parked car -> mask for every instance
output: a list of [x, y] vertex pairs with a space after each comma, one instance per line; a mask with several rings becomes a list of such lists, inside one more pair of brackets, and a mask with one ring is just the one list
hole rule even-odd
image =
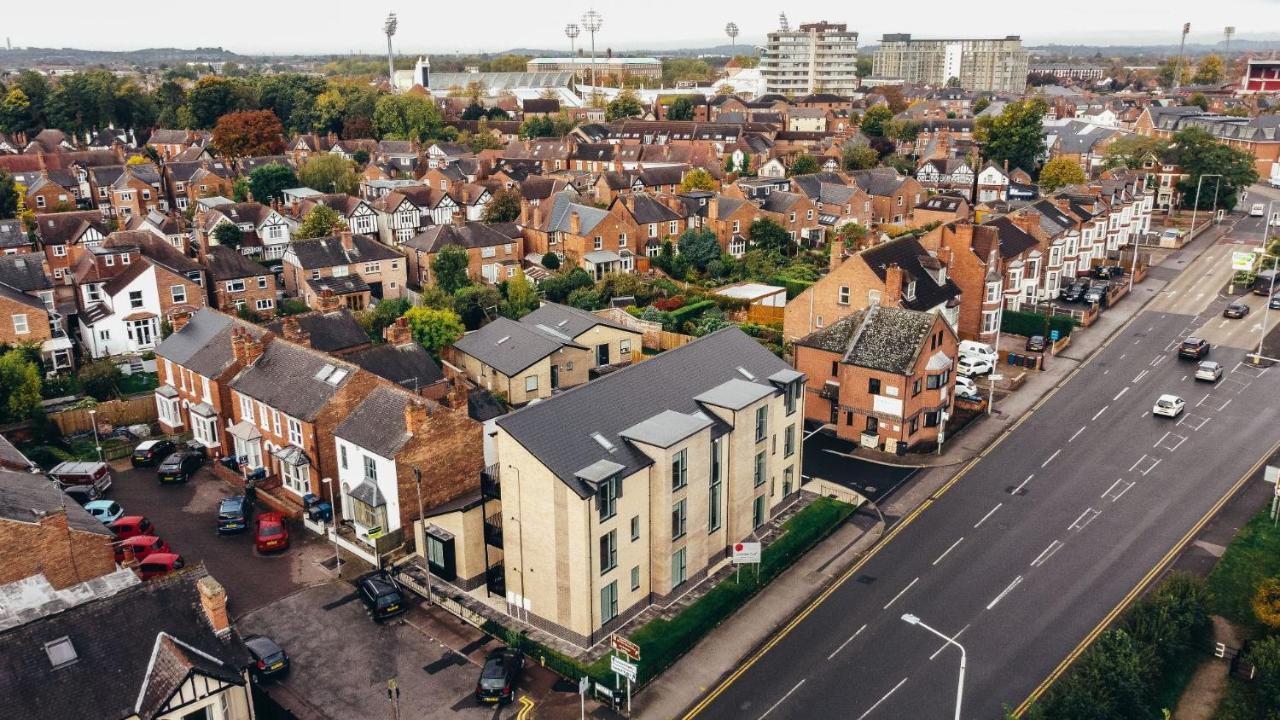
[[124, 513], [123, 509], [117, 502], [110, 500], [96, 500], [85, 504], [85, 509], [98, 520], [109, 526], [114, 522], [122, 517]]
[[1230, 319], [1241, 319], [1248, 315], [1250, 311], [1250, 307], [1242, 302], [1232, 302], [1224, 309], [1223, 316]]
[[1090, 288], [1090, 282], [1086, 279], [1082, 279], [1074, 282], [1068, 287], [1061, 291], [1059, 299], [1063, 302], [1072, 303], [1079, 302], [1083, 299], [1085, 294]]
[[289, 548], [289, 534], [284, 522], [284, 517], [280, 512], [265, 512], [257, 517], [255, 525], [255, 547], [260, 552], [280, 551]]
[[135, 448], [130, 459], [134, 467], [154, 465], [173, 453], [176, 448], [172, 441], [165, 439], [143, 441]]
[[975, 402], [981, 400], [981, 395], [977, 388], [971, 385], [967, 386], [962, 386], [957, 383], [955, 394], [957, 398]]
[[140, 535], [156, 534], [156, 528], [144, 515], [122, 516], [107, 526], [121, 540]]
[[1082, 301], [1089, 304], [1098, 304], [1104, 307], [1108, 304], [1107, 295], [1109, 288], [1109, 284], [1105, 281], [1100, 281], [1091, 285], [1082, 297]]
[[1250, 207], [1249, 215], [1253, 217], [1261, 217], [1265, 214], [1266, 208], [1266, 203], [1255, 203]]
[[960, 342], [958, 346], [958, 353], [960, 357], [970, 357], [989, 361], [993, 366], [998, 360], [998, 355], [995, 349], [991, 345], [976, 341], [966, 340]]
[[260, 681], [271, 678], [285, 675], [290, 670], [290, 660], [285, 651], [273, 639], [260, 635], [249, 635], [244, 637], [243, 641], [249, 651], [252, 661], [250, 670], [256, 680]]
[[157, 470], [157, 477], [161, 483], [176, 482], [186, 482], [190, 477], [203, 463], [203, 455], [186, 449], [175, 452], [166, 457]]
[[1211, 349], [1211, 345], [1207, 340], [1193, 336], [1189, 336], [1179, 345], [1178, 356], [1183, 359], [1200, 360], [1209, 355]]
[[171, 549], [167, 542], [155, 535], [136, 535], [115, 543], [115, 559], [117, 563], [124, 562], [130, 550], [134, 558], [140, 561], [155, 553], [169, 553]]
[[487, 655], [476, 686], [475, 695], [478, 702], [503, 704], [510, 703], [514, 698], [514, 694], [524, 663], [524, 656], [521, 651], [509, 647], [493, 650]]
[[357, 594], [365, 605], [374, 621], [383, 621], [409, 610], [403, 592], [393, 577], [386, 570], [377, 570], [361, 576], [356, 582]]
[[1154, 415], [1175, 418], [1179, 416], [1185, 408], [1185, 401], [1181, 398], [1177, 396], [1169, 394], [1165, 394], [1160, 396], [1154, 406], [1152, 411]]
[[1094, 268], [1092, 276], [1097, 279], [1108, 280], [1117, 279], [1123, 277], [1125, 272], [1122, 266], [1114, 265], [1103, 265]]
[[85, 506], [91, 502], [99, 500], [101, 495], [97, 488], [92, 485], [73, 485], [63, 489], [67, 496], [74, 500], [78, 505]]
[[168, 552], [156, 552], [147, 555], [138, 566], [139, 577], [143, 580], [148, 580], [168, 574], [185, 566], [185, 562], [181, 555]]
[[977, 392], [977, 387], [974, 381], [970, 378], [965, 376], [957, 375], [955, 379], [955, 388], [958, 393], [963, 390]]
[[244, 495], [224, 497], [220, 502], [218, 512], [217, 530], [219, 534], [241, 533], [248, 528], [248, 519], [251, 512], [251, 506]]
[[957, 363], [957, 370], [958, 374], [969, 377], [988, 374], [994, 370], [994, 366], [991, 361], [972, 357], [961, 357]]
[[1028, 337], [1025, 344], [1025, 350], [1031, 352], [1044, 352], [1047, 347], [1047, 342], [1045, 336], [1041, 335], [1033, 335]]
[[1273, 310], [1280, 309], [1280, 292], [1270, 297], [1268, 303], [1268, 308]]
[[1224, 370], [1223, 366], [1219, 363], [1212, 361], [1205, 361], [1200, 362], [1194, 375], [1194, 380], [1201, 381], [1215, 382], [1222, 377]]
[[112, 485], [113, 479], [109, 468], [106, 463], [97, 461], [65, 461], [57, 465], [49, 471], [49, 476], [60, 484], [64, 489], [74, 486], [92, 486], [101, 494], [106, 493]]

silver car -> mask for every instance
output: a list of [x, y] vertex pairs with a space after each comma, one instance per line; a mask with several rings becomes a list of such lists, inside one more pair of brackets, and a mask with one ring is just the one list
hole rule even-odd
[[1224, 371], [1223, 367], [1220, 363], [1212, 361], [1201, 361], [1198, 366], [1194, 376], [1194, 380], [1215, 383], [1222, 377]]

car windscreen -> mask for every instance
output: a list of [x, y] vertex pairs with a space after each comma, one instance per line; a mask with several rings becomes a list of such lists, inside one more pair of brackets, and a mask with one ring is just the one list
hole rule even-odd
[[393, 605], [398, 605], [401, 601], [401, 597], [399, 592], [394, 590], [389, 591], [382, 591], [386, 593], [377, 597], [376, 601], [376, 605], [379, 609], [383, 609]]
[[260, 531], [260, 535], [264, 537], [275, 537], [283, 534], [283, 528], [278, 525], [264, 525]]

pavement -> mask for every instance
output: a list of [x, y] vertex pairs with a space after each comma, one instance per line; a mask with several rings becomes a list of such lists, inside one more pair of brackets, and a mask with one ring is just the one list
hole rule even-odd
[[[967, 716], [1000, 717], [1004, 706], [1016, 707], [1065, 666], [1067, 660], [1166, 566], [1271, 453], [1274, 436], [1266, 428], [1280, 417], [1280, 375], [1244, 363], [1246, 332], [1215, 348], [1213, 358], [1226, 365], [1230, 373], [1213, 388], [1190, 379], [1190, 364], [1178, 362], [1171, 352], [1184, 335], [1211, 330], [1227, 299], [1208, 291], [1196, 301], [1196, 281], [1218, 268], [1217, 255], [1198, 256], [1219, 243], [1212, 231], [1170, 256], [1130, 298], [1127, 324], [1119, 304], [1089, 331], [1096, 343], [1091, 349], [1083, 337], [1027, 385], [1044, 383], [1042, 392], [1016, 393], [998, 407], [1006, 422], [977, 424], [954, 444], [977, 455], [956, 474], [951, 467], [923, 471], [881, 508], [889, 522], [902, 513], [883, 539], [780, 631], [766, 636], [743, 663], [695, 649], [684, 661], [717, 665], [728, 678], [704, 693], [678, 666], [674, 681], [656, 685], [639, 696], [642, 717], [674, 717], [675, 694], [690, 698], [695, 714], [710, 717], [946, 717], [953, 711], [956, 654], [942, 641], [898, 618], [908, 611], [966, 646], [970, 669], [965, 692]], [[1149, 415], [1154, 398], [1165, 391], [1183, 394], [1190, 406], [1184, 417], [1171, 421]], [[1138, 305], [1168, 288], [1160, 304], [1139, 312]], [[1189, 303], [1184, 312], [1171, 312], [1176, 302]]]

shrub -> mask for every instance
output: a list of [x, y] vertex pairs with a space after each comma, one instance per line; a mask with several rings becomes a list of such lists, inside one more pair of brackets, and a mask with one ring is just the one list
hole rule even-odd
[[81, 388], [88, 394], [100, 401], [104, 401], [115, 395], [122, 376], [120, 369], [110, 359], [102, 359], [87, 364], [80, 370], [77, 376]]
[[691, 321], [708, 309], [717, 306], [714, 300], [703, 300], [678, 308], [670, 313], [670, 323], [674, 331], [678, 331], [683, 327], [685, 322]]
[[[1046, 334], [1045, 314], [1005, 310], [1002, 314], [1001, 331], [1010, 334], [1025, 336]], [[1074, 319], [1069, 316], [1054, 315], [1049, 322], [1049, 331], [1058, 330], [1060, 337], [1069, 337], [1075, 325]]]

